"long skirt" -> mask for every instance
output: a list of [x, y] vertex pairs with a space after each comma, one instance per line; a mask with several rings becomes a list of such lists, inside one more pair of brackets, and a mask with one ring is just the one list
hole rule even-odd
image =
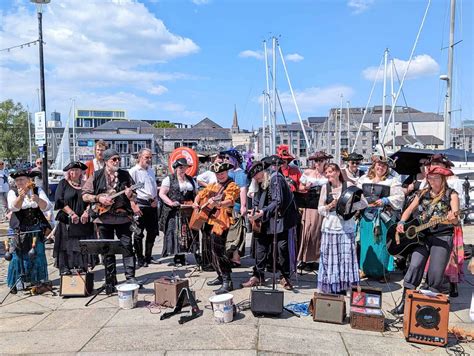
[[94, 267], [95, 265], [95, 260], [91, 255], [82, 253], [79, 244], [79, 240], [84, 239], [93, 239], [93, 234], [82, 236], [70, 236], [66, 223], [59, 222], [56, 228], [55, 235], [55, 241], [54, 245], [53, 256], [55, 259], [55, 267], [59, 268], [61, 272], [72, 269], [79, 269], [86, 271], [89, 266]]
[[[48, 280], [47, 262], [45, 252], [44, 238], [42, 232], [35, 232], [37, 233], [27, 234], [22, 236], [24, 243], [21, 243], [22, 247], [18, 246], [12, 254], [12, 259], [9, 264], [8, 268], [7, 283], [9, 288], [13, 287], [22, 274], [24, 277], [22, 281], [26, 283], [37, 284], [42, 281]], [[36, 237], [35, 255], [30, 257], [28, 253], [31, 248], [31, 244], [33, 237]], [[39, 230], [41, 228], [35, 226], [28, 229], [31, 231]]]
[[359, 268], [357, 260], [355, 241], [355, 233], [347, 233], [346, 232], [323, 232], [321, 239], [321, 252], [318, 276], [318, 281], [317, 286], [320, 292], [327, 293], [336, 293], [350, 289], [351, 286], [359, 284]]
[[299, 251], [298, 256], [298, 261], [309, 262], [314, 262], [318, 261], [320, 257], [321, 233], [321, 228], [323, 217], [320, 216], [317, 209], [303, 209], [302, 217], [301, 242]]
[[394, 258], [388, 252], [386, 246], [386, 236], [388, 227], [395, 222], [391, 220], [386, 223], [384, 223], [382, 219], [370, 219], [364, 214], [363, 214], [360, 221], [360, 267], [366, 276], [374, 278], [382, 278], [389, 272], [394, 271]]

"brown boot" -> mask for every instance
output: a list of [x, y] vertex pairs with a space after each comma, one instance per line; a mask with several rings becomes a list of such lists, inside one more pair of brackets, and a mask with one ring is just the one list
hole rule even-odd
[[283, 276], [281, 276], [280, 280], [280, 284], [284, 289], [289, 290], [293, 290], [293, 287], [289, 279]]
[[263, 285], [264, 283], [261, 279], [255, 276], [252, 276], [248, 281], [241, 284], [241, 287], [244, 288], [248, 288], [252, 287], [259, 286]]

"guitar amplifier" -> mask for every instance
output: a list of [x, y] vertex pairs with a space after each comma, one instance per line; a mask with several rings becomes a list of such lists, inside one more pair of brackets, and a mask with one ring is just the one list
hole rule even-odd
[[255, 288], [251, 290], [251, 311], [256, 315], [280, 315], [283, 311], [284, 299], [284, 295], [283, 291], [275, 290], [271, 289]]
[[81, 297], [88, 296], [92, 293], [94, 284], [94, 274], [90, 272], [85, 273], [81, 272], [77, 272], [70, 275], [60, 275], [60, 296], [67, 297]]
[[314, 293], [314, 297], [312, 299], [310, 303], [310, 310], [314, 321], [325, 322], [330, 323], [343, 324], [345, 320], [346, 316], [346, 305], [344, 296], [335, 294]]
[[175, 279], [167, 277], [162, 277], [154, 282], [155, 298], [155, 303], [167, 307], [175, 307], [180, 293], [183, 288], [189, 288], [189, 281], [186, 279]]
[[450, 308], [449, 299], [446, 295], [433, 293], [423, 293], [418, 291], [408, 290], [406, 294], [404, 314], [404, 335], [407, 341], [412, 342], [440, 346], [445, 346], [448, 341], [449, 310]]

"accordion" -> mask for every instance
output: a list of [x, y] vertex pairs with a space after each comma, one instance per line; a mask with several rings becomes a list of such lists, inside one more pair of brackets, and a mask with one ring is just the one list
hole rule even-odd
[[315, 186], [306, 192], [294, 192], [294, 196], [296, 205], [299, 208], [313, 209], [317, 209], [318, 207], [319, 200], [321, 191], [321, 186]]

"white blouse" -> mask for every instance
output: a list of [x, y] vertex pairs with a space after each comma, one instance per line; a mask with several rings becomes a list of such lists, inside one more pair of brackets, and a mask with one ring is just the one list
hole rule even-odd
[[[29, 190], [24, 199], [22, 205], [20, 209], [15, 207], [14, 204], [17, 198], [17, 196], [13, 190], [10, 190], [7, 195], [8, 207], [11, 212], [16, 212], [22, 209], [37, 208], [38, 204], [31, 199], [33, 194], [31, 190]], [[42, 209], [42, 211], [46, 211], [52, 208], [52, 205], [48, 198], [42, 189], [38, 187], [38, 194], [39, 198], [47, 202], [47, 205], [45, 209]]]
[[400, 175], [392, 170], [385, 180], [375, 183], [366, 175], [362, 176], [358, 181], [357, 186], [362, 189], [362, 184], [378, 184], [388, 186], [390, 187], [390, 195], [387, 197], [391, 206], [395, 210], [401, 210], [403, 206], [405, 198], [400, 179]]
[[328, 182], [327, 178], [323, 177], [318, 177], [320, 178], [313, 177], [303, 174], [300, 179], [300, 183], [304, 184], [305, 185], [309, 183], [311, 184], [311, 187], [324, 185]]

